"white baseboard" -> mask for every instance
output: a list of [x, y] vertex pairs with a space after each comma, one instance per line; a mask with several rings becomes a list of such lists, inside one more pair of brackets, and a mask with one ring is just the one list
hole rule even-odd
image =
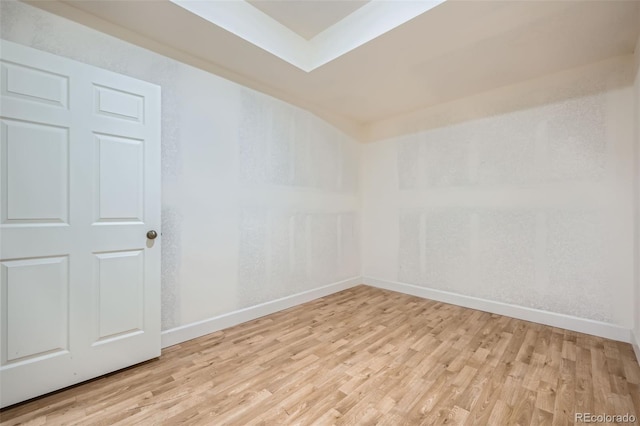
[[631, 335], [631, 343], [635, 353], [636, 358], [639, 364], [640, 364], [640, 336], [636, 333], [632, 332]]
[[[630, 330], [623, 327], [612, 324], [577, 317], [530, 308], [469, 296], [403, 283], [378, 279], [364, 276], [363, 283], [371, 286], [456, 305], [511, 317], [597, 336], [619, 341], [630, 343], [632, 338]], [[636, 355], [640, 349], [635, 345]]]
[[353, 278], [307, 291], [224, 314], [214, 317], [167, 330], [161, 333], [161, 346], [164, 348], [215, 332], [241, 323], [249, 321], [322, 297], [362, 284], [362, 276]]

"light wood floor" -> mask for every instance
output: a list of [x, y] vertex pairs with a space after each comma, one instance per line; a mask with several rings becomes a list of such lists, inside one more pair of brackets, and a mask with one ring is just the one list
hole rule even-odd
[[358, 287], [163, 350], [161, 358], [1, 411], [1, 425], [30, 424], [144, 424], [263, 425], [385, 424], [552, 425], [573, 424], [575, 412], [640, 415], [640, 370], [630, 345], [600, 338], [363, 286]]

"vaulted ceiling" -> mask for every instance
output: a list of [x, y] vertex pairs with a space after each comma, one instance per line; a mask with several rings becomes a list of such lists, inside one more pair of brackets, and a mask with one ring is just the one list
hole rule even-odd
[[[35, 5], [208, 70], [311, 110], [342, 127], [359, 128], [378, 121], [406, 114], [438, 104], [562, 70], [633, 52], [640, 30], [640, 1], [603, 0], [599, 1], [492, 1], [488, 0], [408, 1], [265, 0], [199, 1], [175, 0], [137, 1], [69, 0], [65, 1], [29, 1]], [[225, 22], [213, 22], [221, 16], [227, 17]]]

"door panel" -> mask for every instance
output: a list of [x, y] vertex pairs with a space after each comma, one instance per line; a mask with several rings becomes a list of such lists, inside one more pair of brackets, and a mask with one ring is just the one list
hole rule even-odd
[[99, 202], [97, 222], [143, 222], [144, 170], [144, 140], [106, 135], [96, 134], [96, 140], [98, 156], [97, 175], [99, 197], [96, 198]]
[[9, 364], [38, 357], [68, 351], [68, 287], [69, 282], [68, 267], [68, 258], [64, 256], [19, 260], [2, 262], [3, 287], [2, 291], [3, 309], [6, 314], [7, 333], [2, 357], [3, 363]]
[[69, 82], [67, 76], [55, 74], [42, 69], [38, 69], [20, 65], [15, 63], [3, 62], [2, 67], [5, 68], [2, 73], [7, 77], [2, 80], [2, 96], [14, 97], [67, 109], [68, 103], [68, 92]]
[[160, 88], [154, 85], [2, 40], [0, 72], [0, 199], [1, 203], [0, 240], [1, 291], [0, 296], [0, 406], [6, 406], [160, 355], [160, 239], [148, 241], [145, 233], [152, 228], [160, 232]]
[[143, 123], [144, 119], [144, 97], [135, 93], [131, 93], [119, 90], [112, 87], [107, 87], [98, 85], [94, 85], [96, 104], [96, 112], [101, 115], [118, 119], [131, 121], [139, 123]]
[[98, 316], [98, 341], [120, 337], [141, 332], [144, 328], [143, 310], [144, 262], [144, 250], [139, 250], [96, 254], [96, 271], [98, 304], [97, 308]]
[[3, 157], [5, 158], [2, 194], [3, 208], [3, 223], [68, 223], [68, 213], [69, 167], [68, 163], [69, 137], [68, 129], [49, 125], [4, 119], [1, 124]]

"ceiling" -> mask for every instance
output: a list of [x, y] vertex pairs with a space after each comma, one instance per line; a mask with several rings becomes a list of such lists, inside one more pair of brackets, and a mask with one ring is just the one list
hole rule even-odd
[[[437, 6], [446, 0], [427, 0], [399, 1], [377, 0], [368, 2], [326, 28], [310, 39], [306, 39], [244, 0], [227, 1], [169, 0], [173, 3], [218, 27], [223, 29], [293, 65], [306, 72], [310, 72], [323, 65], [361, 46]], [[320, 20], [313, 14], [313, 10], [301, 8], [300, 13], [303, 21], [320, 24]], [[324, 2], [326, 11], [344, 14], [344, 10], [338, 6], [345, 2]], [[306, 4], [299, 0], [290, 4]]]
[[347, 1], [325, 0], [321, 1], [315, 0], [302, 1], [282, 0], [247, 0], [250, 4], [266, 14], [305, 39], [309, 40], [334, 24], [340, 21], [370, 1], [351, 0]]
[[[68, 0], [63, 2], [34, 1], [30, 3], [223, 76], [311, 110], [352, 134], [378, 121], [404, 115], [435, 105], [566, 69], [633, 52], [640, 30], [640, 1], [532, 1], [448, 0], [325, 62], [305, 70], [167, 0], [145, 1]], [[314, 34], [311, 43], [379, 1], [363, 2], [339, 1], [312, 1], [269, 2], [258, 7], [299, 34], [301, 43]], [[416, 3], [397, 0], [392, 5]], [[349, 33], [349, 28], [343, 28], [339, 38]], [[354, 14], [347, 14], [358, 5]], [[331, 23], [345, 15], [342, 21]], [[321, 14], [319, 8], [327, 9]]]

